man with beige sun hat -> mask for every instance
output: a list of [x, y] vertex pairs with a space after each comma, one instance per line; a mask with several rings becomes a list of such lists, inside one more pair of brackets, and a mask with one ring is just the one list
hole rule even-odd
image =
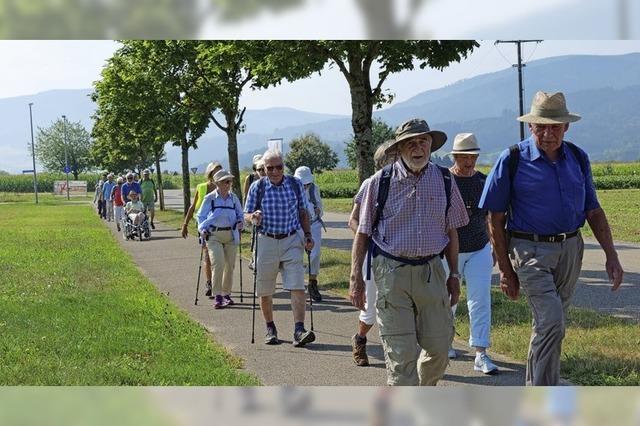
[[530, 113], [517, 118], [527, 124], [532, 136], [502, 152], [487, 179], [479, 205], [490, 212], [490, 233], [500, 272], [500, 288], [510, 299], [517, 300], [521, 288], [533, 313], [533, 326], [528, 355], [526, 378], [526, 385], [555, 385], [559, 383], [561, 345], [565, 332], [565, 318], [580, 272], [584, 247], [580, 231], [586, 220], [606, 255], [605, 267], [614, 291], [621, 285], [623, 274], [606, 216], [597, 199], [588, 156], [582, 149], [563, 139], [570, 123], [578, 121], [581, 117], [568, 111], [563, 93], [548, 93], [540, 91], [534, 95]]
[[[445, 133], [430, 129], [425, 120], [411, 118], [396, 129], [394, 142], [387, 146], [385, 152], [397, 151], [397, 161], [379, 171], [371, 177], [363, 196], [356, 235], [353, 242], [350, 284], [350, 298], [353, 305], [362, 311], [365, 307], [365, 278], [370, 278], [362, 272], [365, 259], [375, 277], [377, 319], [384, 351], [388, 385], [435, 385], [443, 375], [448, 363], [447, 353], [454, 334], [453, 319], [450, 306], [456, 303], [459, 296], [458, 252], [456, 228], [467, 225], [468, 219], [461, 196], [447, 169], [442, 169], [429, 160], [431, 153], [442, 147], [447, 138]], [[446, 257], [451, 273], [447, 276], [442, 265], [442, 256]], [[384, 202], [379, 196], [387, 192]], [[423, 350], [418, 355], [417, 346]]]

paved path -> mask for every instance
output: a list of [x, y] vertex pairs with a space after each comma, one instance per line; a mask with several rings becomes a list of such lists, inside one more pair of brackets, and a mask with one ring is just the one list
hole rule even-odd
[[[384, 385], [386, 379], [383, 356], [376, 329], [370, 333], [369, 351], [371, 366], [367, 368], [356, 367], [352, 362], [350, 340], [356, 329], [357, 321], [357, 312], [346, 300], [338, 296], [325, 294], [323, 302], [314, 305], [313, 310], [317, 341], [304, 348], [294, 348], [291, 343], [293, 325], [287, 293], [279, 289], [274, 300], [275, 321], [279, 329], [279, 337], [284, 343], [278, 346], [263, 345], [264, 324], [260, 311], [256, 310], [256, 343], [251, 345], [251, 306], [252, 274], [243, 261], [243, 277], [244, 303], [221, 310], [213, 310], [212, 301], [204, 296], [204, 286], [201, 282], [199, 303], [194, 307], [194, 299], [199, 257], [199, 251], [194, 238], [182, 239], [177, 230], [158, 223], [150, 241], [124, 241], [121, 234], [116, 233], [114, 224], [108, 224], [118, 240], [146, 276], [150, 278], [159, 290], [213, 334], [214, 339], [223, 344], [235, 354], [244, 359], [246, 369], [255, 374], [267, 385]], [[462, 355], [451, 364], [441, 385], [520, 385], [524, 383], [524, 370], [522, 365], [496, 354], [494, 359], [504, 373], [496, 376], [486, 376], [472, 371], [472, 356], [467, 347], [456, 342], [455, 346]], [[240, 301], [238, 272], [236, 271], [233, 296], [236, 302]], [[311, 323], [307, 314], [306, 327]]]

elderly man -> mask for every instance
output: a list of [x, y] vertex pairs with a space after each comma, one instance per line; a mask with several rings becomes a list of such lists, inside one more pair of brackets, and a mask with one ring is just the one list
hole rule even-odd
[[105, 214], [107, 221], [111, 222], [114, 218], [114, 207], [113, 202], [111, 198], [111, 194], [113, 189], [116, 185], [114, 181], [114, 174], [110, 172], [107, 176], [107, 181], [103, 183], [102, 190], [102, 196], [104, 203], [106, 213]]
[[487, 179], [479, 206], [490, 211], [490, 233], [501, 275], [500, 284], [502, 291], [513, 300], [518, 299], [520, 287], [525, 294], [533, 314], [533, 328], [529, 349], [526, 376], [526, 385], [557, 385], [559, 381], [561, 345], [565, 331], [565, 318], [580, 272], [584, 246], [580, 231], [586, 219], [606, 255], [606, 269], [614, 291], [618, 288], [623, 278], [623, 270], [619, 261], [605, 214], [597, 200], [588, 157], [584, 151], [563, 138], [570, 125], [582, 117], [568, 112], [564, 94], [539, 92], [534, 97], [530, 112], [517, 120], [528, 123], [531, 137], [503, 151]]
[[[278, 271], [282, 274], [283, 288], [291, 292], [291, 303], [294, 320], [293, 346], [301, 347], [316, 340], [313, 331], [305, 331], [304, 324], [306, 301], [305, 295], [303, 255], [305, 250], [310, 251], [314, 246], [307, 211], [308, 207], [302, 184], [297, 178], [284, 175], [283, 159], [280, 153], [268, 151], [261, 157], [268, 177], [255, 181], [250, 187], [244, 210], [246, 220], [258, 227], [257, 243], [257, 295], [260, 299], [260, 305], [267, 328], [265, 344], [279, 344], [276, 326], [273, 320], [273, 298]], [[300, 234], [303, 229], [304, 237]]]
[[126, 174], [126, 182], [122, 185], [121, 192], [121, 197], [124, 204], [128, 203], [129, 201], [128, 195], [131, 190], [135, 190], [137, 194], [141, 194], [142, 191], [139, 183], [134, 181], [134, 175], [131, 171]]
[[141, 190], [141, 200], [145, 208], [149, 212], [150, 220], [150, 225], [152, 229], [155, 229], [154, 221], [155, 211], [155, 201], [157, 203], [158, 195], [155, 183], [150, 177], [150, 170], [146, 168], [143, 172], [142, 179], [139, 183]]
[[[424, 120], [412, 119], [399, 126], [395, 133], [395, 142], [388, 147], [387, 151], [399, 150], [400, 158], [371, 177], [362, 201], [358, 229], [353, 243], [350, 294], [352, 304], [360, 310], [364, 309], [364, 284], [362, 267], [369, 245], [369, 253], [373, 258], [373, 270], [378, 292], [376, 304], [380, 334], [384, 349], [388, 385], [435, 385], [443, 375], [448, 362], [448, 349], [455, 333], [450, 306], [456, 303], [459, 297], [458, 242], [456, 228], [466, 225], [469, 219], [461, 196], [448, 171], [430, 162], [430, 154], [445, 144], [446, 136], [442, 131], [431, 130]], [[441, 260], [442, 253], [446, 257], [451, 273], [446, 277]], [[419, 345], [422, 349], [419, 358], [417, 349]]]

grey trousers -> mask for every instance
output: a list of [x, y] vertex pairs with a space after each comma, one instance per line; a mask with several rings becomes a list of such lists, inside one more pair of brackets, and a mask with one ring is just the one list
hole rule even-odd
[[509, 248], [509, 255], [511, 263], [520, 280], [520, 287], [527, 299], [533, 315], [532, 328], [526, 371], [526, 386], [537, 385], [543, 386], [558, 385], [560, 377], [560, 362], [561, 346], [565, 333], [565, 318], [580, 273], [584, 248], [583, 238], [579, 235], [559, 243], [535, 242], [511, 237]]

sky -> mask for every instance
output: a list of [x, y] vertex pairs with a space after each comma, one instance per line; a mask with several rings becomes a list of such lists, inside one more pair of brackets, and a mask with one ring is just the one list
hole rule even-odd
[[[106, 61], [119, 46], [115, 41], [6, 41], [0, 42], [0, 56], [2, 65], [0, 69], [0, 98], [29, 95], [48, 90], [59, 89], [79, 89], [90, 88], [93, 82], [100, 78], [100, 72]], [[347, 82], [335, 67], [310, 78], [292, 83], [285, 82], [279, 86], [260, 91], [246, 90], [241, 102], [250, 109], [263, 109], [273, 107], [289, 107], [307, 111], [350, 115], [350, 101]], [[442, 71], [431, 70], [415, 72], [407, 71], [389, 76], [384, 86], [396, 94], [395, 102], [401, 102], [423, 91], [442, 87], [473, 76], [505, 69], [517, 62], [516, 47], [512, 44], [495, 45], [493, 40], [480, 41], [481, 47], [475, 50], [469, 58]], [[547, 57], [574, 54], [590, 54], [607, 55], [640, 52], [640, 40], [627, 41], [613, 40], [549, 40], [541, 43], [531, 43], [523, 47], [523, 61], [529, 61]]]

